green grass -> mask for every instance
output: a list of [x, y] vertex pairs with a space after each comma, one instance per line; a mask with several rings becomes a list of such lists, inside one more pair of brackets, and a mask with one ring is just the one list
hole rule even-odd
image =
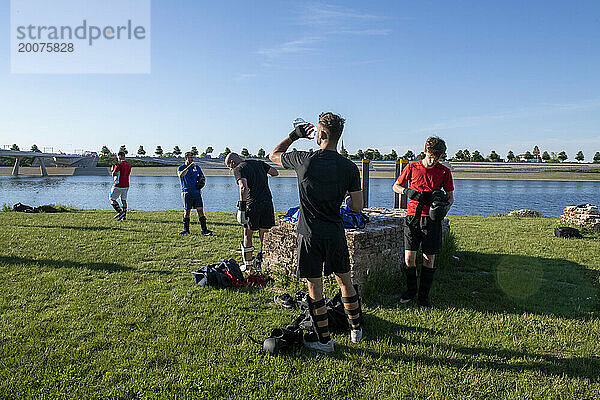
[[214, 237], [202, 237], [198, 225], [192, 225], [193, 236], [179, 237], [181, 212], [131, 212], [126, 223], [115, 222], [110, 212], [82, 211], [57, 214], [0, 213], [0, 398], [234, 398], [255, 399], [342, 398], [393, 399], [402, 398], [445, 399], [600, 398], [600, 303], [599, 299], [600, 237], [596, 235], [579, 240], [553, 238], [552, 230], [558, 221], [549, 218], [451, 217], [457, 260], [447, 254], [433, 284], [432, 299], [437, 308], [429, 311], [396, 303], [403, 285], [401, 278], [390, 273], [376, 296], [370, 296], [365, 303], [366, 319], [365, 340], [353, 345], [346, 336], [334, 336], [336, 351], [332, 356], [315, 355], [303, 349], [278, 357], [265, 356], [249, 337], [263, 340], [272, 328], [291, 322], [296, 313], [276, 307], [272, 300], [276, 288], [219, 290], [195, 286], [190, 271], [224, 257], [236, 257], [240, 231], [233, 214], [209, 213], [208, 218]]

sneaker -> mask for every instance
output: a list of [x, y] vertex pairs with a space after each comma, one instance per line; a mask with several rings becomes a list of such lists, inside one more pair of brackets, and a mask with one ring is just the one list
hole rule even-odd
[[404, 304], [409, 302], [415, 298], [416, 295], [417, 294], [409, 291], [406, 291], [401, 297], [399, 301], [400, 303]]
[[290, 309], [295, 308], [296, 304], [294, 300], [289, 294], [285, 293], [281, 295], [275, 295], [274, 297], [274, 303], [280, 305], [285, 308]]
[[122, 213], [122, 212], [123, 211], [119, 212], [114, 216], [114, 219], [118, 220], [120, 217]]
[[334, 351], [334, 344], [332, 339], [331, 339], [326, 343], [321, 343], [319, 340], [315, 341], [307, 341], [306, 338], [303, 341], [305, 347], [309, 348], [308, 349], [323, 353], [330, 353]]
[[350, 334], [350, 336], [352, 343], [359, 343], [362, 339], [362, 326], [361, 328], [355, 329], [351, 329]]
[[190, 231], [185, 230], [179, 233], [181, 235], [186, 235], [190, 234]]
[[208, 236], [212, 235], [213, 232], [209, 230], [206, 230], [201, 232], [203, 234], [201, 235]]

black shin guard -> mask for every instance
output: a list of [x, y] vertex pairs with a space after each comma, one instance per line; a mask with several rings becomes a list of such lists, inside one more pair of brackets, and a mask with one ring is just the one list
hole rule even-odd
[[[363, 322], [363, 317], [358, 292], [357, 290], [355, 295], [350, 297], [342, 297], [342, 302], [344, 306], [344, 311], [348, 320], [349, 327], [352, 329], [360, 329]], [[356, 302], [356, 307], [351, 309], [347, 308], [350, 305], [355, 304]]]
[[117, 202], [111, 202], [112, 207], [114, 208], [117, 213], [121, 213], [123, 211], [120, 206]]
[[432, 285], [433, 279], [436, 269], [437, 268], [431, 268], [423, 267], [421, 270], [421, 274], [420, 281], [419, 290], [418, 294], [419, 302], [428, 302], [429, 298], [429, 293]]
[[417, 294], [417, 278], [416, 267], [403, 267], [403, 271], [406, 278], [407, 291], [403, 295], [402, 297], [405, 301], [414, 298]]
[[185, 232], [189, 232], [190, 223], [190, 219], [189, 217], [185, 217], [183, 218], [184, 230]]
[[[328, 324], [328, 316], [325, 304], [325, 300], [323, 299], [317, 301], [313, 300], [310, 296], [307, 296], [308, 304], [309, 308], [309, 312], [313, 321], [314, 331], [316, 332], [320, 342], [323, 343], [327, 343], [330, 339], [329, 329]], [[322, 308], [325, 308], [325, 313], [316, 315], [315, 311]]]
[[204, 216], [200, 216], [199, 219], [199, 221], [201, 225], [202, 231], [206, 231], [208, 230], [207, 225], [206, 217]]

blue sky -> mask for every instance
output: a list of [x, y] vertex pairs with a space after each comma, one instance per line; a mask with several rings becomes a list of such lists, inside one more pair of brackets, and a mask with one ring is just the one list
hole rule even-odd
[[[313, 121], [321, 111], [335, 111], [347, 119], [344, 142], [350, 152], [371, 147], [386, 152], [420, 151], [427, 136], [436, 134], [446, 139], [451, 154], [464, 147], [487, 154], [493, 149], [503, 157], [510, 148], [517, 154], [538, 145], [544, 151], [567, 151], [571, 160], [577, 150], [583, 150], [588, 161], [600, 147], [600, 1], [514, 1], [492, 2], [470, 1], [329, 1], [325, 2], [275, 1], [152, 1], [152, 63], [150, 75], [23, 75], [10, 73], [10, 2], [2, 2], [0, 13], [5, 22], [0, 37], [0, 145], [16, 143], [22, 148], [51, 146], [66, 152], [81, 149], [98, 151], [103, 144], [114, 150], [124, 143], [133, 154], [141, 143], [150, 154], [158, 144], [168, 151], [178, 144], [182, 149], [214, 147], [220, 153], [226, 145], [237, 151], [246, 146], [253, 154], [262, 146], [268, 153], [291, 129], [291, 121], [298, 116]], [[314, 142], [303, 142], [297, 148], [315, 147]]]

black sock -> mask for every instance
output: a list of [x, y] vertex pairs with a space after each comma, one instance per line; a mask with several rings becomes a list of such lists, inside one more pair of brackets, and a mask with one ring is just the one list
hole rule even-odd
[[205, 216], [201, 216], [200, 218], [199, 216], [199, 221], [201, 225], [202, 229], [202, 231], [206, 231], [208, 230], [207, 225], [206, 218]]
[[117, 213], [121, 213], [122, 211], [122, 210], [118, 203], [111, 203], [111, 204]]
[[428, 268], [423, 266], [421, 269], [421, 275], [420, 280], [419, 291], [418, 295], [419, 299], [428, 299], [430, 290], [432, 285], [433, 279], [436, 269], [437, 268]]
[[190, 220], [189, 216], [188, 218], [184, 217], [183, 220], [184, 227], [184, 231], [189, 232]]

